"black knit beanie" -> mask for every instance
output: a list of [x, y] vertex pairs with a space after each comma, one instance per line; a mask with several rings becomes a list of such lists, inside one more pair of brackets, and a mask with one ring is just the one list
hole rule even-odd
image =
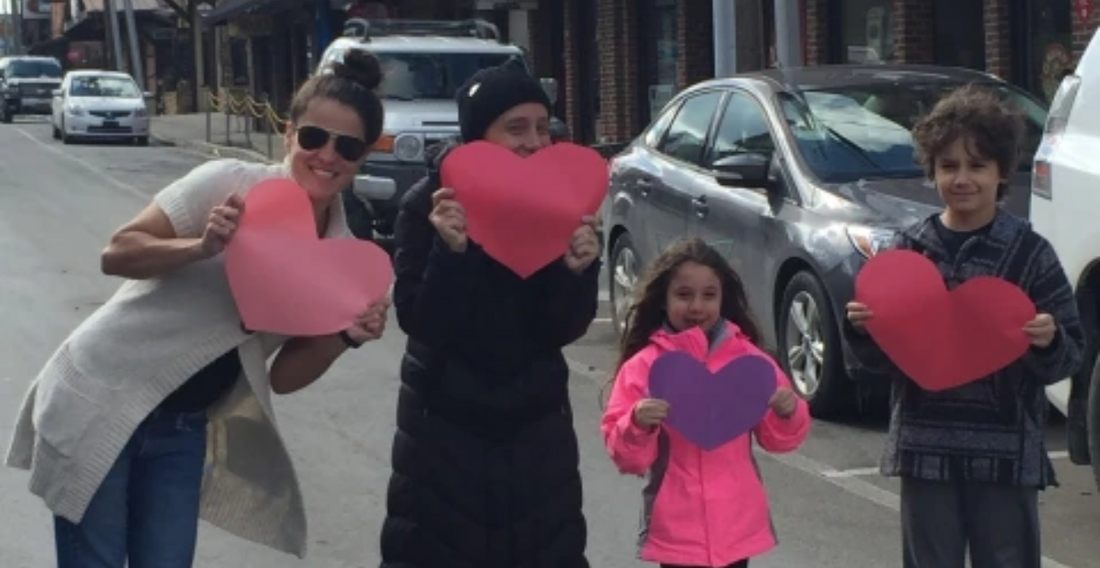
[[527, 70], [521, 61], [513, 57], [500, 66], [483, 69], [474, 74], [456, 93], [456, 100], [458, 108], [458, 118], [463, 141], [469, 142], [481, 139], [490, 125], [500, 116], [517, 105], [525, 103], [538, 103], [545, 106], [548, 112], [552, 112], [550, 100], [542, 86]]

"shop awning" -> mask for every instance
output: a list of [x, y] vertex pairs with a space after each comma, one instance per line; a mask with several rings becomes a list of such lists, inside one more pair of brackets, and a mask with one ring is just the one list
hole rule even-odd
[[237, 16], [259, 11], [265, 8], [297, 2], [289, 2], [286, 0], [222, 0], [207, 14], [202, 18], [203, 26], [215, 26]]

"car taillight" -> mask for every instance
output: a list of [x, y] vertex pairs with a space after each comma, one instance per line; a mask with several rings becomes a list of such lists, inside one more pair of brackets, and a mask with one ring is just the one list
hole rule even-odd
[[1052, 200], [1052, 166], [1050, 158], [1065, 130], [1080, 84], [1080, 77], [1076, 75], [1069, 75], [1063, 79], [1052, 101], [1044, 130], [1043, 136], [1035, 155], [1032, 171], [1032, 193], [1036, 196]]

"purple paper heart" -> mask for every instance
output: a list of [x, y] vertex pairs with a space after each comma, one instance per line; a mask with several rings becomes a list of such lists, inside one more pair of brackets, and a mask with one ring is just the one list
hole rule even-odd
[[703, 363], [685, 352], [671, 351], [658, 357], [650, 368], [650, 396], [669, 402], [669, 414], [665, 423], [704, 450], [713, 450], [751, 430], [763, 419], [769, 407], [768, 402], [777, 389], [774, 365], [766, 358], [755, 355], [747, 355], [736, 358], [712, 374]]

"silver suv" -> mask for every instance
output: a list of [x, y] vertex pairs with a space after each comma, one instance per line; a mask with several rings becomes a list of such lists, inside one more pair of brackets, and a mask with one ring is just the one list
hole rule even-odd
[[52, 111], [52, 92], [61, 86], [63, 72], [60, 63], [54, 57], [32, 56], [12, 56], [0, 58], [0, 122], [11, 123], [15, 115], [26, 115], [31, 114], [50, 115]]
[[[341, 61], [348, 50], [364, 50], [378, 58], [384, 78], [378, 90], [384, 106], [385, 118], [382, 135], [372, 150], [353, 187], [346, 190], [344, 200], [352, 229], [359, 238], [377, 239], [385, 246], [391, 236], [400, 198], [410, 187], [427, 174], [424, 152], [427, 147], [460, 134], [454, 93], [478, 70], [499, 65], [514, 57], [526, 62], [524, 49], [501, 41], [498, 29], [490, 23], [480, 20], [444, 21], [400, 20], [368, 20], [355, 18], [346, 23], [342, 35], [327, 48], [319, 64], [317, 72], [333, 61]], [[541, 79], [553, 102], [558, 87], [553, 79]]]

